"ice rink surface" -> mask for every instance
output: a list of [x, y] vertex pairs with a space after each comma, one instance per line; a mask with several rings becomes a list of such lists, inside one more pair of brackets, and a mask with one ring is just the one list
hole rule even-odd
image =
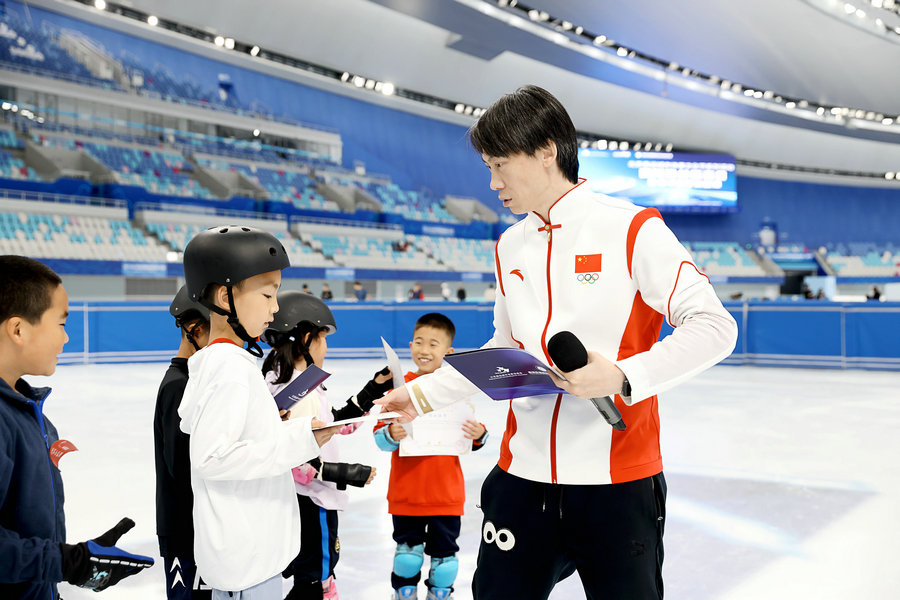
[[[897, 540], [900, 535], [900, 372], [783, 369], [720, 366], [661, 396], [662, 450], [669, 490], [664, 573], [667, 600], [887, 599], [900, 597], [900, 570], [897, 566]], [[52, 378], [28, 378], [33, 384], [54, 386], [44, 409], [64, 437], [80, 449], [62, 458], [69, 543], [98, 536], [126, 515], [138, 523], [119, 543], [129, 551], [156, 556], [152, 423], [156, 390], [168, 363], [60, 366]], [[366, 489], [352, 488], [349, 509], [340, 516], [341, 561], [336, 568], [341, 600], [385, 600], [391, 596], [389, 580], [394, 546], [385, 496], [390, 455], [377, 449], [368, 427], [342, 439], [342, 460], [376, 465], [379, 475]], [[467, 499], [460, 540], [460, 568], [455, 599], [468, 600], [480, 534], [479, 490], [481, 482], [497, 460], [508, 403], [476, 399], [476, 415], [492, 433], [485, 449], [461, 459], [467, 483]], [[63, 599], [156, 600], [166, 597], [160, 560], [152, 569], [98, 595], [61, 584]], [[325, 368], [334, 374], [326, 383], [331, 401], [339, 406], [384, 364], [375, 360], [326, 360]], [[558, 585], [551, 599], [585, 598], [576, 574]]]

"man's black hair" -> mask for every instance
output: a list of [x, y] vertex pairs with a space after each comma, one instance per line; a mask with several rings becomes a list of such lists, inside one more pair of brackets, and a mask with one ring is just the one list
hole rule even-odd
[[14, 255], [2, 255], [0, 259], [0, 323], [14, 316], [18, 316], [33, 324], [38, 323], [51, 304], [52, 294], [62, 282], [60, 277], [51, 269], [44, 264], [30, 258]]
[[545, 148], [552, 139], [557, 149], [557, 163], [565, 178], [574, 184], [578, 179], [578, 163], [576, 130], [566, 110], [554, 96], [542, 88], [532, 85], [526, 85], [496, 100], [479, 118], [469, 130], [469, 139], [476, 151], [487, 156], [501, 158], [523, 153], [533, 155], [540, 149]]
[[452, 321], [447, 317], [440, 313], [428, 313], [421, 316], [416, 322], [414, 328], [414, 332], [420, 328], [426, 326], [445, 331], [448, 335], [452, 344], [455, 334], [455, 327]]

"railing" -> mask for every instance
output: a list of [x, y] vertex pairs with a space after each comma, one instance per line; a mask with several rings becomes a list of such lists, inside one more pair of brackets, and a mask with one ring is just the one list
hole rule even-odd
[[0, 188], [0, 200], [11, 200], [49, 203], [72, 204], [87, 206], [96, 206], [112, 208], [127, 208], [127, 202], [123, 200], [107, 198], [88, 196], [65, 195], [31, 191], [4, 189]]

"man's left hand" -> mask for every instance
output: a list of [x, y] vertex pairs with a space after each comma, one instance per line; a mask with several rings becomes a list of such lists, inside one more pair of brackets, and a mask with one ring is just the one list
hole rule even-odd
[[551, 371], [549, 373], [555, 385], [578, 397], [586, 399], [612, 396], [621, 392], [625, 377], [624, 373], [613, 363], [596, 352], [588, 351], [588, 363], [583, 367], [564, 374], [567, 380], [562, 380]]

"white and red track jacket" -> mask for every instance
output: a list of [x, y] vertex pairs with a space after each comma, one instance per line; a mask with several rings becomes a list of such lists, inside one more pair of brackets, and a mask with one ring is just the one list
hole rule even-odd
[[[545, 344], [557, 331], [573, 331], [588, 350], [598, 352], [621, 367], [632, 387], [632, 396], [624, 400], [616, 394], [615, 401], [628, 428], [614, 431], [588, 400], [569, 395], [545, 395], [511, 400], [498, 465], [509, 473], [529, 480], [566, 484], [605, 484], [632, 481], [661, 472], [657, 394], [690, 378], [727, 357], [736, 345], [737, 325], [717, 297], [707, 277], [703, 275], [655, 209], [647, 209], [591, 191], [583, 179], [549, 209], [549, 223], [534, 212], [509, 228], [496, 243], [496, 266], [499, 293], [494, 306], [494, 335], [485, 346], [520, 347], [552, 364]], [[472, 395], [479, 390], [455, 370], [446, 366], [406, 384], [418, 412], [422, 413]], [[657, 341], [664, 317], [676, 330], [663, 340]]]

